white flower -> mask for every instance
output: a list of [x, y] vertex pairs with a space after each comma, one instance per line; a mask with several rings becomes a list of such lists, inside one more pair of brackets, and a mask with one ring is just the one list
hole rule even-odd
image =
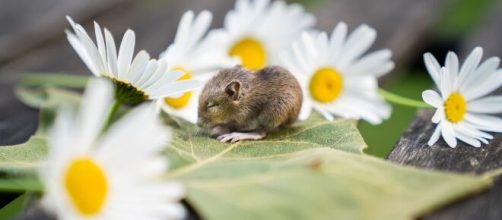
[[457, 146], [457, 139], [477, 148], [481, 146], [481, 142], [486, 144], [493, 136], [483, 131], [496, 132], [502, 132], [502, 119], [488, 114], [502, 113], [502, 96], [485, 96], [498, 88], [502, 85], [502, 70], [497, 70], [499, 65], [500, 59], [497, 57], [492, 57], [480, 64], [483, 52], [481, 47], [477, 47], [471, 52], [460, 68], [457, 55], [453, 52], [449, 52], [446, 57], [445, 66], [441, 67], [435, 58], [429, 53], [424, 54], [424, 59], [426, 67], [434, 82], [439, 89], [440, 93], [430, 90], [424, 91], [422, 94], [423, 100], [437, 109], [431, 120], [438, 125], [427, 144], [431, 145], [435, 144], [441, 135], [448, 145], [453, 148]]
[[247, 68], [255, 70], [271, 64], [276, 65], [279, 63], [278, 54], [283, 50], [288, 48], [300, 35], [302, 31], [311, 28], [315, 23], [315, 18], [311, 15], [304, 12], [304, 8], [297, 4], [288, 5], [283, 1], [255, 0], [257, 1], [245, 0], [237, 0], [235, 8], [226, 15], [223, 29], [215, 30], [211, 31], [210, 36], [214, 44], [225, 49], [229, 55], [240, 58], [242, 65]]
[[[237, 61], [229, 57], [224, 49], [213, 44], [204, 37], [211, 24], [212, 14], [207, 11], [202, 11], [199, 15], [195, 17], [193, 11], [187, 11], [182, 17], [178, 27], [174, 42], [169, 46], [165, 52], [161, 54], [161, 59], [166, 61], [170, 65], [166, 68], [170, 71], [175, 70], [181, 70], [184, 74], [180, 79], [184, 80], [189, 79], [194, 79], [204, 83], [217, 72], [218, 69], [229, 67], [235, 65]], [[158, 104], [166, 112], [183, 118], [188, 121], [195, 123], [197, 119], [197, 112], [198, 100], [202, 87], [193, 91], [176, 94], [170, 97], [158, 100]]]
[[145, 51], [141, 51], [133, 58], [135, 42], [135, 33], [131, 30], [126, 31], [123, 38], [117, 55], [115, 43], [112, 35], [105, 27], [104, 31], [104, 35], [98, 23], [94, 22], [97, 47], [81, 25], [74, 23], [70, 17], [67, 18], [75, 33], [67, 31], [67, 38], [74, 49], [89, 69], [95, 76], [108, 78], [114, 81], [117, 91], [117, 99], [124, 102], [132, 104], [136, 104], [149, 99], [156, 99], [163, 98], [167, 96], [191, 90], [200, 86], [199, 82], [192, 80], [185, 80], [177, 82], [175, 81], [183, 75], [183, 71], [167, 71], [168, 64], [162, 60], [150, 59], [149, 54]]
[[169, 131], [162, 126], [151, 105], [145, 104], [136, 108], [115, 123], [105, 133], [101, 134], [113, 96], [113, 87], [107, 80], [96, 79], [91, 81], [84, 96], [79, 113], [77, 117], [67, 108], [62, 108], [59, 112], [54, 126], [51, 130], [48, 137], [49, 153], [47, 160], [40, 169], [40, 176], [45, 186], [43, 205], [57, 215], [59, 219], [105, 219], [109, 220], [118, 219], [181, 219], [185, 214], [185, 210], [179, 202], [184, 193], [180, 183], [163, 181], [158, 177], [167, 169], [166, 159], [159, 153], [169, 140]]
[[303, 120], [309, 116], [313, 108], [320, 112], [326, 119], [333, 120], [335, 115], [347, 118], [363, 119], [373, 124], [378, 124], [390, 116], [391, 108], [377, 93], [378, 89], [377, 77], [384, 75], [394, 68], [394, 64], [391, 60], [391, 51], [387, 49], [379, 50], [366, 55], [363, 55], [372, 45], [376, 37], [376, 31], [366, 25], [361, 25], [347, 37], [347, 24], [339, 23], [333, 31], [330, 40], [325, 32], [317, 34], [305, 32], [300, 40], [294, 44], [290, 50], [282, 54], [283, 63], [297, 78], [302, 88], [304, 95], [302, 107], [299, 118]]

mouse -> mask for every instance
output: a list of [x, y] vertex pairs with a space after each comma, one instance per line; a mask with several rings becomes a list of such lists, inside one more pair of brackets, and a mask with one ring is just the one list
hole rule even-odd
[[267, 134], [290, 126], [297, 120], [303, 100], [302, 90], [296, 78], [285, 68], [278, 66], [268, 66], [256, 71], [250, 70], [239, 65], [231, 68], [222, 69], [205, 84], [199, 98], [198, 115], [197, 125], [206, 133], [221, 142], [228, 142], [233, 143], [244, 140], [259, 140], [265, 138]]

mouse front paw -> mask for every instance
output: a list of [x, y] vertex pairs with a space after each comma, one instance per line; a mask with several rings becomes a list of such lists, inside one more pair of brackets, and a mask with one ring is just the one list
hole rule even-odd
[[217, 139], [218, 140], [223, 143], [228, 143], [226, 142], [234, 143], [243, 140], [259, 140], [264, 138], [265, 136], [266, 138], [266, 133], [264, 132], [246, 132], [248, 133], [240, 132], [231, 132], [233, 133], [229, 133], [218, 136]]

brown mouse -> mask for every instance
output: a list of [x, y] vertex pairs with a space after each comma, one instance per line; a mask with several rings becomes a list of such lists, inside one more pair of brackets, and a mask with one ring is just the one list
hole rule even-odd
[[265, 138], [267, 133], [292, 124], [296, 121], [301, 107], [303, 96], [299, 83], [289, 71], [279, 66], [269, 66], [257, 71], [252, 71], [239, 66], [231, 68], [224, 69], [208, 81], [204, 87], [199, 99], [198, 118], [197, 124], [201, 127], [213, 137], [217, 138], [221, 142], [236, 142], [242, 140], [256, 140]]

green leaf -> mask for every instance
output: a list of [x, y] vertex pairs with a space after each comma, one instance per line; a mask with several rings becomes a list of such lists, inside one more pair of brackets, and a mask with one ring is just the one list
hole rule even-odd
[[8, 177], [0, 178], [0, 190], [3, 192], [41, 192], [43, 191], [43, 187], [41, 182], [33, 175], [25, 177]]
[[478, 191], [489, 186], [491, 182], [488, 178], [455, 175], [403, 167], [372, 157], [353, 154], [326, 148], [317, 148], [266, 159], [250, 160], [216, 160], [178, 176], [187, 185], [188, 201], [204, 219], [354, 219], [414, 219], [450, 201]]
[[355, 122], [347, 120], [339, 120], [332, 122], [322, 121], [318, 115], [314, 115], [310, 120], [275, 134], [263, 141], [246, 141], [234, 144], [223, 144], [199, 134], [196, 127], [182, 121], [174, 129], [174, 140], [165, 152], [172, 166], [167, 178], [179, 179], [186, 185], [188, 193], [187, 200], [204, 219], [370, 219], [412, 219], [453, 200], [478, 191], [490, 186], [491, 178], [447, 174], [404, 167], [373, 157], [362, 155], [362, 150], [366, 147], [355, 127]]
[[17, 145], [9, 146], [4, 146], [0, 147], [0, 173], [6, 174], [10, 176], [21, 176], [34, 175], [39, 164], [47, 154], [47, 146], [45, 138], [37, 136], [33, 136], [25, 143]]
[[67, 90], [60, 89], [51, 87], [38, 87], [34, 88], [26, 87], [16, 87], [16, 95], [22, 102], [31, 107], [38, 108], [44, 107], [44, 109], [49, 110], [54, 110], [54, 108], [63, 104], [69, 105], [70, 104], [78, 104], [80, 100], [80, 94]]
[[[245, 141], [233, 144], [223, 144], [202, 134], [196, 126], [176, 118], [166, 119], [173, 129], [173, 140], [164, 152], [170, 163], [170, 172], [166, 173], [165, 177], [183, 182], [187, 190], [187, 200], [203, 218], [208, 220], [245, 219], [413, 219], [448, 203], [489, 187], [492, 181], [493, 175], [480, 176], [458, 175], [404, 167], [361, 153], [366, 146], [357, 129], [355, 121], [347, 120], [324, 121], [320, 115], [314, 114], [309, 120], [295, 124], [292, 128], [270, 134], [265, 140], [255, 141]], [[47, 148], [43, 137], [33, 137], [28, 143], [16, 146], [0, 147], [0, 171], [6, 174], [0, 185], [0, 189], [29, 190], [36, 190], [35, 168], [45, 156]], [[40, 102], [44, 112], [51, 111], [50, 105], [44, 103], [51, 98], [42, 98]], [[42, 118], [41, 124], [50, 124], [50, 119]], [[12, 184], [12, 180], [23, 180], [22, 184]], [[31, 181], [32, 185], [26, 184]]]
[[0, 219], [12, 219], [22, 211], [29, 199], [28, 193], [24, 193], [13, 200], [11, 202], [0, 209]]
[[356, 122], [352, 120], [337, 120], [333, 122], [325, 121], [319, 114], [314, 114], [309, 120], [298, 123], [291, 128], [270, 134], [265, 140], [257, 141], [246, 141], [234, 144], [221, 143], [218, 141], [200, 133], [199, 129], [190, 123], [177, 120], [178, 124], [172, 125], [173, 129], [173, 141], [167, 149], [166, 155], [169, 157], [172, 169], [193, 164], [199, 161], [210, 158], [223, 159], [235, 159], [250, 160], [285, 155], [289, 153], [307, 149], [326, 147], [359, 154], [367, 147], [358, 131], [356, 127]]

